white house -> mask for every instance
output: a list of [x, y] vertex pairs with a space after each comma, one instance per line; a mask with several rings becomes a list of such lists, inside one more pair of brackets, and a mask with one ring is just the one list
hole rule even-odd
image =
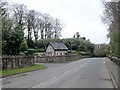
[[46, 49], [46, 55], [49, 56], [62, 56], [67, 54], [68, 49], [65, 45], [64, 43], [60, 42], [50, 42]]

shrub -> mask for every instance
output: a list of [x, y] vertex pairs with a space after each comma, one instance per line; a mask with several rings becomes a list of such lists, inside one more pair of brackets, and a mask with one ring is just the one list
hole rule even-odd
[[41, 48], [42, 49], [36, 49], [36, 52], [44, 52], [45, 50]]
[[3, 54], [12, 55], [19, 55], [20, 51], [20, 47], [22, 42], [24, 38], [23, 35], [24, 35], [22, 29], [19, 27], [17, 27], [10, 32], [3, 31], [2, 38], [2, 46], [3, 44], [2, 48]]
[[26, 53], [26, 50], [25, 53], [29, 55], [30, 54], [36, 53], [36, 50], [34, 49], [28, 49]]
[[26, 56], [28, 53], [28, 51], [22, 51], [22, 54], [23, 52]]
[[100, 57], [105, 57], [106, 55], [106, 53], [104, 49], [98, 49], [94, 51], [95, 55], [95, 56]]
[[27, 39], [27, 42], [28, 48], [35, 48], [35, 44], [33, 40], [31, 39]]
[[90, 55], [90, 52], [86, 52], [78, 51], [77, 53], [81, 55]]
[[22, 51], [26, 51], [28, 48], [27, 43], [24, 39], [22, 43], [21, 42], [20, 50]]

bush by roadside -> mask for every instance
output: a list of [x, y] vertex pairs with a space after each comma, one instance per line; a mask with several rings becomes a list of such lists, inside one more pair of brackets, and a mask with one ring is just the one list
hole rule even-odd
[[21, 54], [26, 55], [30, 55], [36, 53], [42, 53], [46, 51], [43, 49], [34, 49], [30, 48], [24, 51], [21, 51], [20, 55]]

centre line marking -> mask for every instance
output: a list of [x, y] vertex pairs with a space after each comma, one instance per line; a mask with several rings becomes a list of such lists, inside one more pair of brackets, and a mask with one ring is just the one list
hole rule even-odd
[[50, 80], [56, 79], [56, 77], [52, 77]]
[[66, 73], [70, 72], [68, 71], [64, 72]]
[[46, 83], [41, 83], [38, 85], [42, 85]]
[[80, 65], [80, 67], [84, 66], [82, 65], [84, 64]]

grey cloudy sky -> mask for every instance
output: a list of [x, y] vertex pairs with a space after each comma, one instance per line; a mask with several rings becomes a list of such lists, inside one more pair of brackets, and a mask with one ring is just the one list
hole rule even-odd
[[103, 11], [103, 7], [101, 1], [102, 0], [6, 0], [10, 3], [19, 3], [27, 5], [28, 9], [35, 9], [35, 10], [50, 14], [52, 17], [57, 18], [58, 18], [62, 21], [65, 26], [65, 27], [62, 31], [62, 38], [72, 38], [75, 33], [78, 32], [80, 33], [81, 37], [87, 37], [85, 38], [90, 39], [91, 42], [96, 43], [108, 43], [109, 41], [106, 37], [107, 32], [106, 28], [104, 24], [102, 24], [100, 15], [101, 16]]

